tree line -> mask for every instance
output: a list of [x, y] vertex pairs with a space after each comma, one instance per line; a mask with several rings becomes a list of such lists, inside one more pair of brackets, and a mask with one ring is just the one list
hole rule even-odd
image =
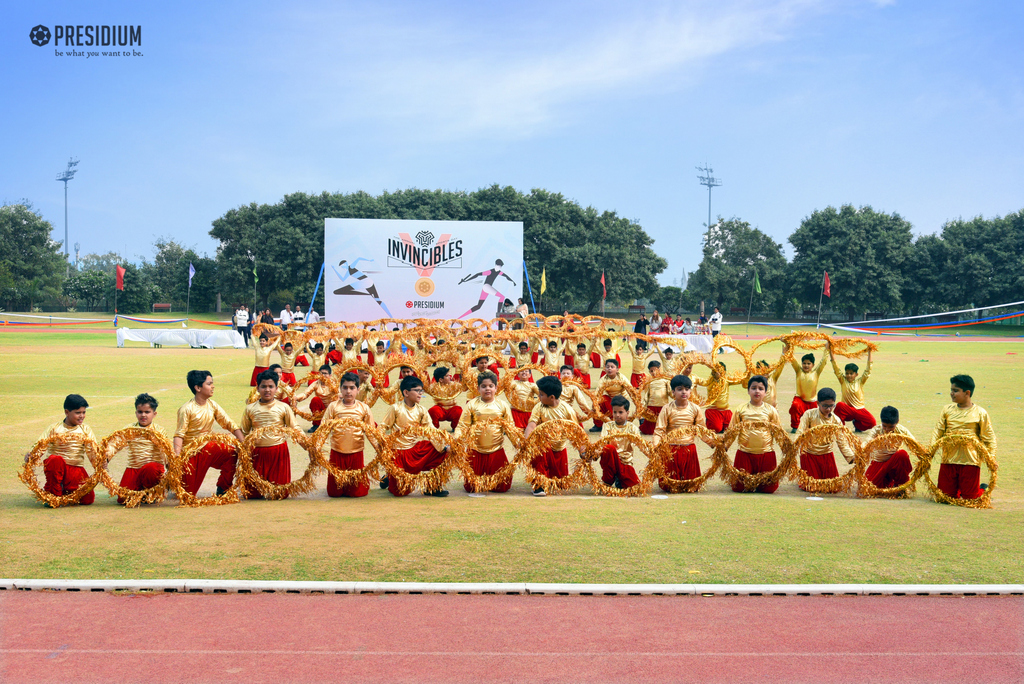
[[[408, 189], [374, 196], [367, 193], [291, 193], [275, 204], [251, 204], [230, 210], [212, 222], [210, 235], [220, 243], [213, 257], [164, 238], [155, 241], [153, 259], [133, 263], [114, 253], [87, 255], [69, 270], [60, 243], [49, 238], [53, 227], [26, 203], [0, 206], [0, 298], [8, 310], [23, 310], [42, 305], [113, 310], [115, 263], [125, 268], [124, 291], [117, 294], [118, 310], [123, 313], [149, 312], [154, 303], [169, 303], [182, 310], [188, 296], [187, 273], [189, 262], [196, 270], [189, 303], [193, 312], [213, 311], [219, 293], [226, 305], [246, 304], [275, 309], [289, 303], [308, 305], [323, 261], [324, 218], [357, 218], [491, 221], [521, 221], [524, 225], [524, 251], [534, 300], [540, 302], [541, 272], [547, 272], [545, 300], [570, 303], [579, 312], [594, 312], [601, 302], [604, 273], [609, 305], [647, 299], [669, 312], [693, 312], [700, 302], [728, 311], [749, 306], [756, 271], [761, 292], [753, 292], [753, 309], [782, 317], [818, 306], [823, 271], [830, 273], [833, 293], [826, 306], [854, 318], [869, 312], [905, 315], [1015, 301], [1024, 290], [1024, 211], [990, 219], [947, 221], [939, 234], [913, 237], [910, 223], [900, 216], [848, 205], [813, 211], [788, 238], [795, 256], [788, 262], [781, 244], [741, 219], [720, 220], [704, 233], [702, 261], [683, 289], [658, 286], [657, 278], [667, 265], [642, 226], [611, 211], [600, 211], [540, 188], [524, 193], [511, 187], [494, 185], [472, 192]], [[531, 292], [523, 281], [522, 297], [529, 302]], [[315, 305], [323, 312], [322, 286]]]

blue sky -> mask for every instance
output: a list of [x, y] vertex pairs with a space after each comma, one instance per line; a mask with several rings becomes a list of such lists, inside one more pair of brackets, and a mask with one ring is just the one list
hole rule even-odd
[[[694, 167], [707, 161], [724, 184], [713, 192], [713, 214], [744, 219], [782, 242], [813, 210], [849, 202], [903, 215], [919, 234], [936, 232], [949, 218], [1001, 215], [1024, 208], [1024, 49], [1024, 5], [1019, 3], [821, 1], [721, 2], [649, 2], [630, 9], [620, 2], [420, 3], [395, 2], [205, 3], [48, 2], [7, 4], [0, 12], [0, 79], [5, 95], [0, 118], [0, 201], [30, 200], [63, 238], [63, 185], [53, 180], [72, 154], [82, 160], [69, 188], [71, 238], [85, 253], [118, 251], [134, 259], [152, 256], [154, 239], [165, 235], [212, 254], [210, 223], [230, 209], [253, 201], [271, 203], [294, 191], [378, 192], [412, 187], [471, 191], [496, 182], [526, 191], [537, 186], [640, 222], [669, 263], [663, 284], [698, 266], [708, 195]], [[27, 37], [36, 24], [142, 25], [142, 56], [81, 58], [54, 55], [62, 46], [35, 47]]]

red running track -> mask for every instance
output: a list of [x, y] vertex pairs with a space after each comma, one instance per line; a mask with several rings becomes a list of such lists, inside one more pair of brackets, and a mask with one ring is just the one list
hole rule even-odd
[[591, 597], [472, 595], [120, 595], [84, 593], [8, 591], [0, 594], [0, 681], [7, 683], [86, 682], [511, 682], [891, 682], [1024, 682], [1024, 597]]

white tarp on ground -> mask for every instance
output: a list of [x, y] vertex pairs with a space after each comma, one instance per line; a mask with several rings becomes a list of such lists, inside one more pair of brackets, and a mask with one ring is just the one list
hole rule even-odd
[[120, 327], [117, 331], [117, 347], [123, 347], [125, 341], [147, 342], [151, 345], [172, 346], [189, 346], [195, 348], [205, 348], [224, 347], [245, 348], [243, 338], [237, 331], [230, 329], [211, 330], [207, 329], [180, 329], [176, 330], [158, 329], [130, 329], [126, 327]]
[[523, 223], [516, 222], [388, 220], [327, 218], [325, 222], [325, 282], [326, 321], [369, 321], [383, 318], [476, 318], [491, 319], [497, 315], [497, 307], [506, 297], [515, 305], [523, 290]]
[[694, 351], [706, 353], [710, 353], [713, 345], [713, 339], [711, 335], [688, 335], [680, 334], [663, 336], [668, 339], [664, 340], [660, 339], [662, 336], [657, 334], [653, 336], [658, 342], [659, 346], [668, 346], [679, 347], [674, 341], [679, 340], [685, 341], [686, 345], [685, 349], [676, 349], [676, 351]]

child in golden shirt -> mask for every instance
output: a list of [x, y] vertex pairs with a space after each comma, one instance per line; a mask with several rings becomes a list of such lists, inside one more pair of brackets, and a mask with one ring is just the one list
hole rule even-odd
[[[854, 463], [855, 455], [841, 438], [834, 440], [816, 440], [804, 447], [800, 456], [800, 467], [811, 477], [818, 479], [830, 479], [839, 476], [832, 444], [836, 443], [845, 460], [849, 463]], [[834, 413], [836, 398], [835, 390], [829, 388], [823, 388], [817, 391], [817, 404], [815, 408], [805, 412], [801, 418], [797, 433], [798, 437], [813, 427], [826, 424], [844, 425]]]
[[[670, 383], [673, 401], [665, 406], [660, 413], [655, 427], [653, 444], [655, 448], [668, 439], [671, 432], [677, 429], [693, 426], [705, 426], [705, 420], [700, 407], [690, 401], [693, 383], [689, 376], [680, 374], [673, 377]], [[685, 437], [674, 441], [669, 441], [670, 455], [665, 464], [666, 475], [670, 478], [678, 480], [693, 480], [701, 476], [698, 454], [693, 437]], [[675, 491], [663, 477], [658, 483], [662, 490], [668, 492]]]
[[[307, 432], [312, 433], [318, 428], [322, 421], [322, 414], [326, 408], [336, 397], [325, 382], [311, 377], [310, 383], [304, 391], [293, 396], [287, 405], [297, 405], [312, 394], [314, 395], [309, 404], [309, 410], [313, 415], [312, 426]], [[318, 367], [318, 375], [328, 377], [333, 374], [329, 365], [323, 364]]]
[[[414, 375], [408, 375], [401, 380], [399, 387], [402, 397], [401, 401], [389, 407], [380, 426], [389, 433], [416, 426], [423, 427], [432, 427], [428, 413], [421, 403], [423, 392], [423, 382]], [[395, 465], [410, 474], [416, 474], [432, 470], [441, 464], [448, 450], [447, 444], [440, 450], [428, 439], [419, 439], [410, 435], [401, 435], [395, 443]], [[386, 476], [380, 485], [387, 488], [394, 496], [405, 496], [412, 492]], [[439, 497], [448, 496], [448, 491], [443, 489], [432, 491], [424, 491], [425, 495]]]
[[262, 333], [259, 338], [259, 342], [255, 349], [255, 362], [250, 381], [250, 387], [256, 387], [257, 383], [256, 378], [260, 373], [269, 369], [271, 354], [277, 348], [280, 341], [280, 337], [276, 337], [272, 343], [267, 333]]
[[611, 407], [613, 422], [606, 422], [602, 427], [601, 439], [610, 437], [614, 440], [602, 449], [600, 460], [602, 471], [602, 480], [605, 484], [621, 489], [627, 489], [639, 483], [639, 478], [632, 463], [634, 445], [623, 435], [632, 435], [639, 437], [640, 433], [634, 423], [627, 421], [630, 403], [625, 396], [619, 395], [611, 398]]
[[[890, 449], [874, 449], [870, 455], [872, 460], [865, 473], [865, 477], [879, 488], [892, 488], [900, 486], [907, 482], [913, 469], [908, 452], [904, 449]], [[899, 411], [893, 406], [884, 406], [880, 412], [880, 425], [874, 427], [867, 437], [869, 441], [883, 435], [895, 433], [913, 440], [913, 435], [899, 423]]]
[[[87, 459], [84, 443], [79, 441], [70, 441], [66, 444], [50, 446], [43, 460], [43, 467], [45, 479], [44, 491], [56, 496], [65, 496], [75, 491], [89, 476], [83, 465]], [[68, 394], [64, 402], [65, 420], [51, 426], [41, 435], [40, 439], [66, 434], [73, 434], [96, 442], [92, 429], [84, 424], [88, 402], [79, 394]], [[79, 500], [79, 505], [91, 505], [95, 499], [95, 491], [90, 491]]]
[[[445, 421], [449, 422], [453, 431], [458, 427], [459, 421], [463, 413], [463, 409], [457, 405], [455, 397], [450, 398], [434, 398], [434, 405], [427, 411], [435, 428], [440, 429], [440, 422]], [[447, 367], [439, 367], [434, 370], [433, 375], [434, 382], [445, 387], [452, 385], [453, 383], [450, 371]]]
[[281, 372], [280, 381], [293, 386], [297, 385], [297, 380], [294, 372], [294, 368], [298, 354], [294, 349], [292, 343], [286, 342], [283, 346], [278, 349], [281, 362]]
[[212, 398], [215, 388], [212, 373], [204, 370], [192, 370], [187, 373], [186, 380], [194, 398], [180, 407], [177, 414], [177, 424], [173, 439], [173, 448], [176, 455], [180, 454], [182, 449], [194, 443], [201, 443], [205, 445], [191, 456], [182, 479], [184, 489], [195, 497], [208, 471], [211, 467], [220, 471], [216, 492], [218, 496], [225, 494], [233, 483], [237, 460], [237, 448], [208, 440], [215, 423], [230, 432], [241, 442], [245, 437], [239, 428]]
[[[796, 375], [796, 392], [789, 410], [792, 432], [796, 432], [802, 416], [807, 411], [817, 407], [816, 398], [818, 380], [823, 370], [826, 359], [824, 352], [819, 363], [815, 366], [815, 357], [811, 352], [803, 356], [799, 365], [794, 358], [791, 362]], [[784, 354], [789, 348], [788, 343], [784, 348]]]
[[[128, 463], [120, 482], [120, 487], [135, 491], [142, 491], [158, 485], [165, 472], [165, 457], [150, 440], [143, 437], [138, 437], [128, 442]], [[135, 408], [136, 422], [126, 427], [152, 430], [166, 439], [164, 431], [153, 423], [158, 407], [158, 401], [149, 394], [141, 393], [135, 399]], [[125, 497], [118, 497], [118, 503], [122, 504], [126, 503]]]
[[[247, 405], [243, 413], [241, 424], [241, 431], [247, 435], [259, 428], [278, 426], [292, 428], [296, 427], [295, 417], [289, 405], [277, 401], [276, 396], [278, 388], [277, 376], [274, 372], [264, 371], [258, 378], [259, 400]], [[258, 439], [252, 453], [252, 467], [262, 479], [277, 485], [288, 484], [291, 480], [290, 456], [286, 438], [278, 436], [268, 435]], [[247, 482], [244, 488], [244, 497], [251, 499], [262, 499], [263, 495], [252, 484]], [[288, 498], [286, 493], [282, 498]]]
[[[620, 387], [629, 385], [629, 381], [619, 372], [619, 366], [615, 358], [607, 358], [604, 364], [604, 371], [599, 381], [596, 392], [599, 398], [601, 413], [610, 414], [612, 397], [621, 395], [625, 390]], [[590, 432], [600, 432], [604, 422], [595, 418]]]
[[[951, 377], [950, 397], [954, 401], [944, 408], [932, 435], [932, 445], [944, 436], [952, 434], [968, 434], [976, 436], [994, 458], [996, 447], [996, 439], [990, 418], [986, 410], [973, 403], [975, 384], [971, 376], [962, 374]], [[943, 451], [937, 486], [942, 492], [951, 497], [967, 499], [979, 498], [983, 493], [980, 484], [980, 470], [981, 458], [974, 447], [968, 446], [946, 446]]]
[[[504, 419], [512, 422], [512, 408], [503, 400], [496, 398], [497, 388], [497, 377], [488, 370], [477, 375], [478, 397], [468, 400], [462, 420], [456, 428], [454, 435], [457, 440], [474, 425], [488, 418]], [[493, 475], [509, 463], [503, 447], [505, 436], [504, 428], [498, 424], [492, 424], [484, 427], [478, 431], [474, 442], [468, 451], [468, 459], [474, 473], [479, 476]], [[511, 488], [512, 473], [489, 490], [498, 493], [506, 492]], [[463, 488], [468, 492], [474, 492], [473, 486], [466, 480]]]
[[854, 363], [847, 363], [844, 368], [844, 372], [840, 373], [834, 357], [831, 353], [831, 346], [829, 346], [829, 358], [836, 377], [840, 384], [840, 389], [842, 400], [837, 402], [834, 411], [836, 416], [845, 423], [852, 421], [856, 432], [864, 432], [876, 426], [876, 419], [866, 408], [863, 387], [869, 379], [872, 362], [870, 348], [868, 352], [867, 364], [863, 373], [858, 375], [859, 367]]
[[[560, 402], [562, 391], [561, 381], [557, 377], [547, 376], [539, 379], [536, 384], [539, 402], [532, 411], [524, 434], [527, 439], [538, 426], [553, 420], [564, 420], [578, 422], [580, 416], [567, 404]], [[534, 458], [531, 465], [537, 472], [550, 478], [568, 477], [568, 458], [565, 440], [552, 440], [541, 454]], [[533, 496], [545, 496], [546, 492], [543, 487], [535, 486]]]
[[[515, 397], [515, 404], [522, 406], [527, 405], [533, 398], [538, 396], [537, 386], [530, 377], [530, 371], [520, 369], [510, 384], [507, 392]], [[512, 418], [515, 426], [520, 429], [525, 429], [531, 416], [531, 411], [510, 407]], [[479, 383], [480, 373], [477, 377], [477, 383]]]
[[559, 377], [562, 383], [562, 394], [560, 397], [560, 401], [568, 404], [574, 408], [579, 414], [584, 415], [590, 412], [592, 406], [591, 402], [587, 396], [578, 386], [569, 383], [570, 380], [576, 380], [573, 367], [567, 364], [561, 367]]
[[[328, 405], [324, 412], [323, 423], [328, 423], [333, 420], [352, 419], [369, 426], [374, 424], [370, 408], [358, 396], [361, 386], [368, 387], [357, 373], [347, 372], [341, 376], [339, 391], [340, 397]], [[359, 427], [331, 427], [331, 449], [329, 457], [330, 463], [340, 470], [361, 470], [364, 466], [364, 431]], [[329, 497], [365, 497], [368, 493], [370, 484], [365, 480], [341, 487], [333, 475], [328, 474], [327, 491]]]
[[[744, 471], [752, 475], [774, 471], [777, 466], [777, 459], [773, 447], [773, 438], [769, 428], [758, 428], [740, 431], [734, 463], [736, 469]], [[782, 427], [776, 408], [765, 401], [769, 380], [763, 375], [753, 375], [748, 382], [748, 390], [749, 402], [737, 407], [732, 416], [730, 427], [746, 422], [760, 422], [773, 423]], [[754, 491], [762, 493], [774, 493], [780, 485], [776, 482], [759, 486]], [[744, 484], [738, 481], [732, 485], [733, 492], [745, 492]]]
[[[642, 397], [644, 403], [652, 413], [658, 416], [664, 407], [672, 398], [670, 379], [661, 375], [662, 363], [653, 359], [648, 365], [648, 370], [653, 379], [648, 385]], [[642, 419], [639, 428], [639, 432], [644, 435], [653, 435], [658, 419], [650, 420]]]

